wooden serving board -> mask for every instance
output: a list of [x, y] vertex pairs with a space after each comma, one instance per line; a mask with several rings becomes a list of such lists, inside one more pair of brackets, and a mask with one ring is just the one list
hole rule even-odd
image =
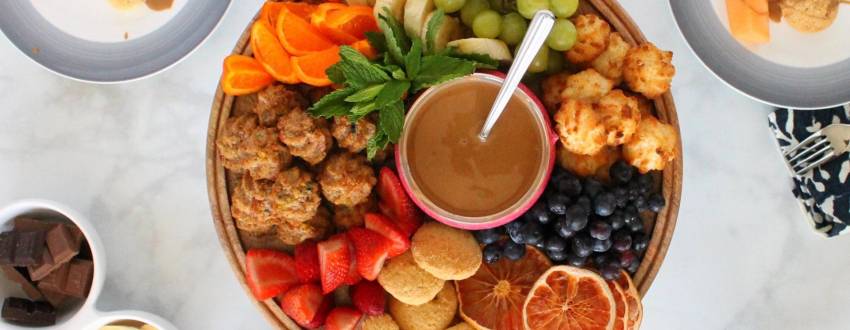
[[[216, 148], [216, 140], [223, 127], [223, 123], [234, 113], [246, 112], [256, 100], [255, 96], [236, 97], [225, 95], [219, 86], [212, 106], [208, 130], [206, 166], [208, 192], [213, 220], [220, 242], [236, 276], [248, 295], [252, 295], [246, 283], [244, 263], [246, 248], [265, 243], [250, 237], [241, 237], [231, 216], [229, 195], [236, 177], [227, 171], [220, 162]], [[660, 182], [662, 193], [667, 202], [667, 206], [648, 226], [652, 233], [650, 242], [639, 269], [633, 278], [641, 295], [645, 295], [652, 283], [664, 259], [674, 231], [680, 204], [683, 170], [681, 139], [677, 148], [680, 156], [663, 171]], [[580, 11], [596, 13], [603, 17], [631, 44], [638, 44], [647, 41], [641, 31], [616, 0], [582, 0]], [[300, 329], [296, 323], [286, 316], [273, 299], [263, 301], [254, 300], [255, 304], [275, 327], [281, 329]], [[679, 123], [672, 95], [668, 92], [655, 100], [656, 115], [664, 122], [672, 124], [679, 133]], [[233, 50], [233, 54], [250, 54], [250, 21]], [[292, 247], [279, 246], [287, 250]]]

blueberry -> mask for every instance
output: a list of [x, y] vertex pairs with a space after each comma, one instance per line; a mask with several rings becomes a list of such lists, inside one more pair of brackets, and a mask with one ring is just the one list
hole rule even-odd
[[612, 192], [615, 198], [615, 206], [618, 208], [622, 208], [626, 206], [629, 200], [628, 191], [626, 188], [621, 187], [617, 187], [612, 190]]
[[651, 194], [647, 202], [649, 210], [650, 210], [657, 213], [661, 211], [665, 206], [666, 202], [664, 198], [661, 194], [657, 193]]
[[584, 182], [583, 188], [584, 194], [592, 198], [603, 191], [604, 189], [603, 185], [598, 181], [592, 178], [586, 178]]
[[623, 252], [631, 249], [632, 245], [632, 238], [630, 234], [627, 230], [620, 230], [615, 232], [612, 239], [613, 243], [613, 248], [618, 252]]
[[620, 270], [622, 270], [618, 267], [614, 265], [609, 264], [601, 268], [600, 271], [603, 278], [610, 281], [619, 279], [620, 275], [621, 275]]
[[554, 181], [556, 190], [565, 195], [569, 197], [573, 197], [581, 195], [582, 190], [582, 186], [581, 181], [577, 178], [569, 174], [564, 173], [566, 175], [561, 176], [558, 180]]
[[545, 240], [542, 240], [532, 245], [539, 249], [541, 250], [545, 250]]
[[632, 247], [639, 255], [646, 251], [649, 242], [649, 238], [646, 234], [642, 233], [637, 233], [633, 235], [632, 243]]
[[607, 193], [602, 193], [596, 196], [594, 200], [594, 213], [600, 216], [605, 217], [610, 216], [614, 212], [616, 205], [616, 197], [611, 193], [605, 192]]
[[561, 219], [554, 224], [553, 228], [558, 235], [563, 238], [568, 238], [572, 237], [575, 233], [575, 231], [571, 230], [565, 219]]
[[475, 236], [479, 243], [484, 244], [489, 244], [493, 243], [497, 241], [501, 238], [500, 230], [496, 228], [488, 229], [473, 232]]
[[527, 242], [527, 235], [526, 237], [525, 232], [522, 228], [526, 225], [521, 225], [523, 226], [518, 229], [509, 230], [508, 233], [511, 240], [513, 242], [517, 244], [526, 244]]
[[593, 240], [592, 246], [592, 250], [595, 252], [600, 253], [606, 252], [610, 250], [613, 244], [611, 239], [607, 239], [603, 240]]
[[623, 213], [625, 222], [627, 225], [634, 221], [635, 219], [639, 219], [640, 218], [639, 213], [636, 208], [632, 205], [628, 205], [624, 210]]
[[526, 254], [525, 245], [512, 242], [507, 242], [504, 247], [503, 252], [504, 256], [510, 260], [519, 260]]
[[635, 180], [636, 183], [640, 194], [646, 194], [650, 192], [652, 190], [653, 182], [651, 175], [647, 174], [640, 174]]
[[[537, 223], [529, 222], [522, 226], [519, 231], [521, 232], [526, 244], [530, 244], [535, 245], [544, 240], [544, 236], [540, 227]], [[516, 243], [523, 244], [518, 242]]]
[[545, 249], [551, 251], [563, 251], [566, 249], [567, 243], [564, 239], [558, 236], [550, 236], [545, 242]]
[[610, 237], [612, 230], [611, 226], [607, 223], [601, 220], [595, 220], [589, 224], [589, 230], [590, 236], [597, 240], [606, 240]]
[[578, 256], [585, 257], [589, 256], [592, 252], [592, 246], [591, 238], [585, 235], [581, 235], [573, 238], [571, 248], [572, 246], [572, 252]]
[[632, 202], [632, 204], [638, 212], [642, 212], [648, 210], [647, 198], [642, 195], [638, 195]]
[[487, 245], [486, 245], [483, 251], [483, 258], [484, 262], [489, 264], [496, 262], [501, 258], [502, 254], [502, 247], [497, 243], [492, 243]]
[[632, 232], [638, 232], [643, 231], [644, 228], [642, 219], [639, 217], [635, 217], [631, 222], [629, 221], [626, 222], [627, 225]]
[[607, 253], [598, 253], [593, 255], [590, 259], [593, 264], [597, 269], [601, 269], [603, 267], [608, 264], [609, 256]]
[[625, 225], [625, 217], [623, 213], [623, 212], [618, 210], [613, 214], [609, 217], [607, 219], [613, 230], [618, 230], [624, 227]]
[[637, 261], [637, 257], [633, 251], [629, 250], [622, 252], [619, 256], [619, 263], [620, 267], [625, 268], [629, 267], [636, 259]]
[[539, 200], [527, 213], [528, 217], [527, 219], [532, 220], [538, 222], [542, 224], [547, 224], [550, 220], [550, 216], [547, 209], [546, 204]]
[[553, 194], [547, 197], [547, 201], [548, 211], [554, 214], [559, 215], [564, 215], [566, 212], [568, 204], [570, 200], [566, 195], [560, 194]]
[[516, 220], [514, 221], [509, 223], [504, 226], [507, 233], [518, 230], [524, 223], [523, 221]]
[[567, 256], [567, 263], [573, 266], [578, 267], [582, 267], [586, 265], [587, 261], [587, 257], [582, 257], [577, 255], [573, 253], [569, 253]]
[[547, 256], [554, 262], [561, 262], [567, 259], [568, 256], [566, 252], [562, 251], [554, 251], [550, 250], [546, 252]]
[[614, 182], [618, 184], [623, 184], [629, 182], [632, 178], [635, 173], [635, 168], [628, 164], [623, 160], [619, 160], [612, 165], [609, 170], [609, 175]]
[[582, 196], [576, 200], [575, 205], [577, 205], [581, 207], [587, 215], [590, 215], [592, 210], [592, 205], [591, 198], [587, 196]]
[[640, 265], [640, 260], [636, 258], [637, 259], [634, 259], [632, 263], [627, 267], [627, 271], [630, 273], [634, 274], [638, 269]]
[[574, 205], [568, 208], [564, 218], [569, 229], [574, 232], [584, 229], [587, 224], [588, 220], [588, 216], [584, 209], [579, 205]]

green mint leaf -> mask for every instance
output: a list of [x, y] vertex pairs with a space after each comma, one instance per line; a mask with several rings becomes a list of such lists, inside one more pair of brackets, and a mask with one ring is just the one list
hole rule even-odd
[[409, 47], [409, 40], [404, 31], [401, 25], [390, 12], [388, 8], [384, 8], [384, 13], [379, 15], [378, 24], [380, 29], [383, 31], [387, 46], [388, 53], [391, 55], [392, 59], [398, 63], [403, 63], [404, 54]]
[[436, 49], [435, 47], [436, 37], [440, 29], [444, 19], [445, 14], [442, 9], [438, 9], [431, 14], [431, 18], [426, 22], [426, 26], [425, 30], [427, 31], [425, 36], [426, 48], [429, 53], [433, 53]]
[[372, 100], [379, 94], [386, 84], [386, 83], [371, 86], [360, 90], [356, 92], [345, 98], [346, 102], [354, 103], [370, 101]]
[[413, 85], [412, 92], [445, 82], [449, 80], [465, 76], [473, 73], [475, 69], [475, 65], [473, 62], [457, 58], [439, 55], [426, 56], [422, 60], [422, 65], [418, 76], [413, 81]]
[[405, 80], [394, 80], [387, 82], [385, 86], [376, 97], [375, 100], [376, 107], [382, 109], [397, 102], [401, 102], [403, 97], [408, 91], [410, 87], [410, 82]]
[[496, 69], [500, 66], [500, 62], [486, 54], [466, 53], [462, 53], [456, 50], [458, 49], [451, 47], [453, 48], [447, 48], [444, 52], [445, 55], [470, 61], [474, 62], [474, 63], [478, 69]]
[[372, 31], [365, 32], [365, 36], [371, 46], [375, 49], [377, 53], [383, 53], [387, 51], [387, 46], [385, 37], [381, 33]]
[[309, 108], [308, 111], [311, 115], [318, 117], [330, 118], [335, 116], [347, 114], [351, 106], [351, 105], [344, 102], [345, 98], [354, 93], [357, 90], [350, 88], [345, 88], [327, 94]]
[[400, 136], [404, 122], [404, 104], [399, 100], [385, 107], [381, 108], [379, 125], [382, 131], [386, 134], [389, 141], [394, 143], [397, 142]]
[[345, 83], [350, 86], [357, 89], [364, 88], [371, 85], [391, 80], [387, 73], [383, 71], [380, 67], [372, 63], [358, 51], [349, 46], [341, 46], [339, 53], [341, 60], [334, 66], [338, 65], [345, 78]]
[[345, 76], [341, 68], [338, 63], [326, 69], [326, 73], [328, 77], [334, 84], [338, 84], [342, 85], [345, 81]]
[[385, 149], [389, 142], [387, 135], [381, 130], [378, 130], [367, 142], [367, 157], [369, 160], [373, 159], [376, 153], [381, 150]]
[[353, 106], [350, 111], [350, 118], [356, 120], [376, 110], [376, 106], [375, 102], [370, 102], [366, 103], [359, 103]]
[[407, 71], [407, 75], [410, 79], [414, 79], [419, 73], [421, 65], [422, 51], [422, 44], [420, 40], [414, 39], [410, 50], [406, 56], [404, 61], [405, 67]]
[[384, 65], [384, 70], [388, 72], [395, 80], [402, 80], [407, 79], [407, 77], [403, 69], [397, 65], [394, 64]]

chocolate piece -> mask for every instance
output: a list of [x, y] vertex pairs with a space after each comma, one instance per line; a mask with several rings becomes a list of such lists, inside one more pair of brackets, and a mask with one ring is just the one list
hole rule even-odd
[[57, 269], [52, 272], [42, 280], [38, 282], [38, 288], [43, 291], [47, 290], [51, 291], [60, 292], [64, 292], [63, 289], [65, 286], [70, 268], [70, 263], [66, 263]]
[[0, 264], [7, 265], [14, 263], [14, 254], [15, 246], [17, 235], [12, 232], [5, 232], [0, 234]]
[[84, 298], [87, 296], [91, 286], [94, 270], [93, 262], [88, 260], [75, 259], [69, 262], [69, 269], [66, 284], [60, 292], [79, 298]]
[[41, 292], [47, 302], [51, 304], [54, 308], [58, 309], [62, 309], [75, 300], [71, 297], [65, 294], [58, 292], [47, 290]]
[[45, 277], [54, 270], [61, 266], [63, 264], [59, 263], [60, 264], [55, 263], [50, 253], [46, 252], [42, 254], [42, 259], [40, 263], [36, 265], [26, 266], [30, 277], [34, 281], [39, 281]]
[[33, 302], [25, 299], [9, 297], [5, 299], [0, 315], [6, 321], [20, 325], [27, 326], [47, 326], [54, 325], [56, 320], [56, 312], [54, 308], [48, 304], [43, 302]]
[[18, 266], [24, 266], [38, 264], [41, 260], [42, 254], [45, 249], [45, 231], [38, 231], [22, 232], [12, 231], [0, 234], [0, 264]]
[[71, 233], [74, 238], [79, 241], [83, 241], [84, 235], [78, 227], [70, 223], [47, 221], [23, 217], [14, 219], [14, 230], [19, 231], [27, 231], [50, 230], [55, 225], [60, 224], [66, 227]]
[[81, 241], [75, 239], [67, 227], [60, 225], [54, 225], [46, 234], [46, 243], [54, 263], [66, 263], [79, 253]]
[[23, 268], [16, 268], [12, 266], [6, 265], [2, 265], [0, 269], [4, 274], [6, 278], [15, 283], [18, 283], [30, 299], [35, 300], [41, 300], [44, 298], [41, 292], [37, 289], [35, 285], [31, 280], [27, 278]]

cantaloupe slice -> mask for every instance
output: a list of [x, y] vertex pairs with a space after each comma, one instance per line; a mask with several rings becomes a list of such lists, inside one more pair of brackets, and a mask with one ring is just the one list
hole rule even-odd
[[726, 0], [727, 10], [730, 28], [731, 32], [735, 38], [742, 42], [755, 44], [766, 43], [770, 41], [769, 20], [768, 14], [759, 14], [745, 2], [747, 0]]
[[755, 11], [760, 14], [768, 14], [769, 12], [769, 3], [768, 5], [769, 0], [745, 0], [745, 3], [751, 8]]

